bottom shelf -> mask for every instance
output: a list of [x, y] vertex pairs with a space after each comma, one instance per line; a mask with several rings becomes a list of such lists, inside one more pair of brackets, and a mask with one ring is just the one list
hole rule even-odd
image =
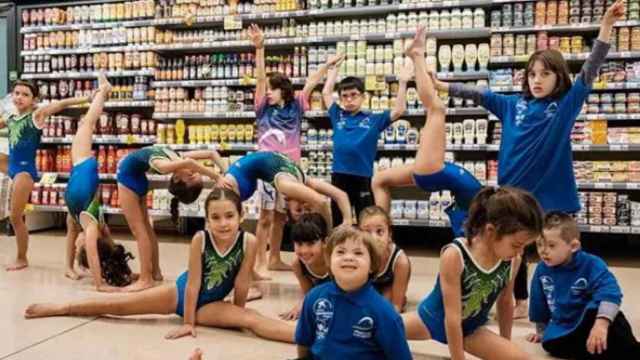
[[[619, 226], [597, 225], [580, 225], [579, 228], [581, 232], [620, 234], [640, 234], [640, 226]], [[445, 228], [449, 227], [449, 222], [445, 220], [411, 219], [393, 219], [393, 225], [398, 226], [430, 227], [439, 228]], [[53, 212], [67, 212], [66, 206], [42, 205], [30, 205], [26, 208], [30, 211]], [[200, 212], [180, 211], [180, 217], [188, 217], [203, 218], [205, 214]], [[122, 214], [121, 208], [103, 207], [104, 214]], [[165, 210], [158, 210], [150, 209], [149, 214], [153, 216], [170, 216], [169, 212]], [[245, 217], [246, 220], [257, 220], [257, 214], [248, 213]]]

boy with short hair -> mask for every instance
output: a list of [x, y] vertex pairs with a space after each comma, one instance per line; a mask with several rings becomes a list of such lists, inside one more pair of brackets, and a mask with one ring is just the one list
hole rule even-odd
[[640, 345], [634, 337], [631, 326], [620, 310], [622, 295], [621, 290], [614, 276], [601, 258], [581, 250], [580, 235], [576, 222], [570, 215], [560, 212], [550, 212], [545, 216], [544, 237], [537, 240], [537, 249], [542, 261], [538, 265], [532, 280], [529, 316], [531, 321], [536, 323], [537, 333], [528, 335], [528, 340], [532, 342], [542, 342], [543, 348], [553, 356], [565, 358], [590, 359], [640, 359]]
[[[329, 68], [327, 79], [322, 92], [324, 103], [327, 109], [333, 130], [333, 160], [331, 180], [332, 184], [346, 192], [358, 215], [363, 208], [373, 205], [371, 190], [371, 178], [373, 174], [373, 164], [377, 151], [377, 144], [380, 134], [394, 121], [399, 119], [406, 110], [406, 96], [407, 82], [412, 78], [412, 68], [408, 65], [404, 67], [399, 75], [399, 87], [394, 107], [391, 111], [387, 110], [379, 114], [368, 111], [362, 110], [362, 105], [365, 99], [365, 87], [363, 81], [356, 77], [346, 77], [339, 82], [337, 88], [340, 99], [340, 105], [334, 102], [333, 93], [341, 61]], [[335, 203], [332, 203], [334, 217], [333, 223], [338, 225], [342, 222], [340, 212]]]

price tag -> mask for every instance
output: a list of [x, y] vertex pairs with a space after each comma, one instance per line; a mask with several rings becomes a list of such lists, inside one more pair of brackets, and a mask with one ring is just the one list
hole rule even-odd
[[182, 85], [186, 87], [190, 87], [195, 86], [195, 83], [196, 82], [188, 80], [190, 81], [184, 81], [183, 80]]
[[397, 225], [409, 225], [409, 220], [405, 219], [394, 219], [394, 223]]
[[133, 135], [130, 134], [126, 136], [126, 143], [129, 145], [133, 144], [137, 142], [138, 142], [138, 138]]
[[363, 36], [358, 34], [355, 34], [350, 36], [350, 40], [355, 41], [363, 40]]
[[34, 211], [35, 207], [33, 204], [30, 203], [25, 205], [24, 212], [27, 213]]
[[42, 185], [51, 185], [55, 183], [57, 179], [57, 173], [43, 173], [39, 182]]
[[365, 89], [368, 91], [377, 91], [378, 89], [378, 83], [377, 76], [375, 75], [367, 75], [365, 79]]
[[627, 183], [626, 185], [627, 189], [635, 190], [640, 189], [640, 183]]
[[594, 186], [597, 189], [613, 189], [613, 184], [611, 183], [595, 183]]
[[224, 17], [224, 29], [227, 30], [242, 30], [242, 18], [238, 15], [228, 15]]

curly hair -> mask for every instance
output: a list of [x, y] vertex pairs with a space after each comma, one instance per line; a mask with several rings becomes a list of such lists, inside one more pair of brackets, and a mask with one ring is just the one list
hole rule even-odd
[[[111, 246], [107, 243], [102, 241], [98, 241], [98, 254], [100, 261], [102, 277], [109, 285], [113, 286], [122, 287], [128, 285], [132, 282], [132, 272], [127, 261], [134, 259], [133, 255], [125, 249], [124, 245], [118, 244]], [[85, 245], [79, 249], [78, 259], [78, 263], [85, 268], [89, 268]]]

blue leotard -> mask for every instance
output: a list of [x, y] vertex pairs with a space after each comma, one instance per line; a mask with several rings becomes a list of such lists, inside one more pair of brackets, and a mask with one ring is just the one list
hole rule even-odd
[[35, 162], [36, 154], [41, 142], [42, 130], [37, 127], [33, 120], [33, 112], [20, 115], [11, 115], [7, 120], [7, 125], [9, 132], [9, 151], [8, 174], [12, 179], [18, 174], [24, 172], [28, 173], [34, 181], [40, 180], [39, 178]]
[[175, 159], [181, 157], [170, 149], [162, 146], [149, 146], [135, 151], [126, 156], [118, 165], [117, 176], [117, 181], [131, 190], [141, 197], [146, 196], [149, 188], [149, 183], [145, 173], [149, 172], [153, 172], [159, 175], [159, 171], [153, 166], [153, 160], [158, 159]]
[[98, 165], [95, 157], [89, 157], [74, 165], [72, 169], [65, 193], [65, 201], [71, 216], [80, 224], [80, 214], [85, 213], [95, 222], [99, 224], [103, 223], [101, 208], [98, 199], [95, 198], [99, 186]]

